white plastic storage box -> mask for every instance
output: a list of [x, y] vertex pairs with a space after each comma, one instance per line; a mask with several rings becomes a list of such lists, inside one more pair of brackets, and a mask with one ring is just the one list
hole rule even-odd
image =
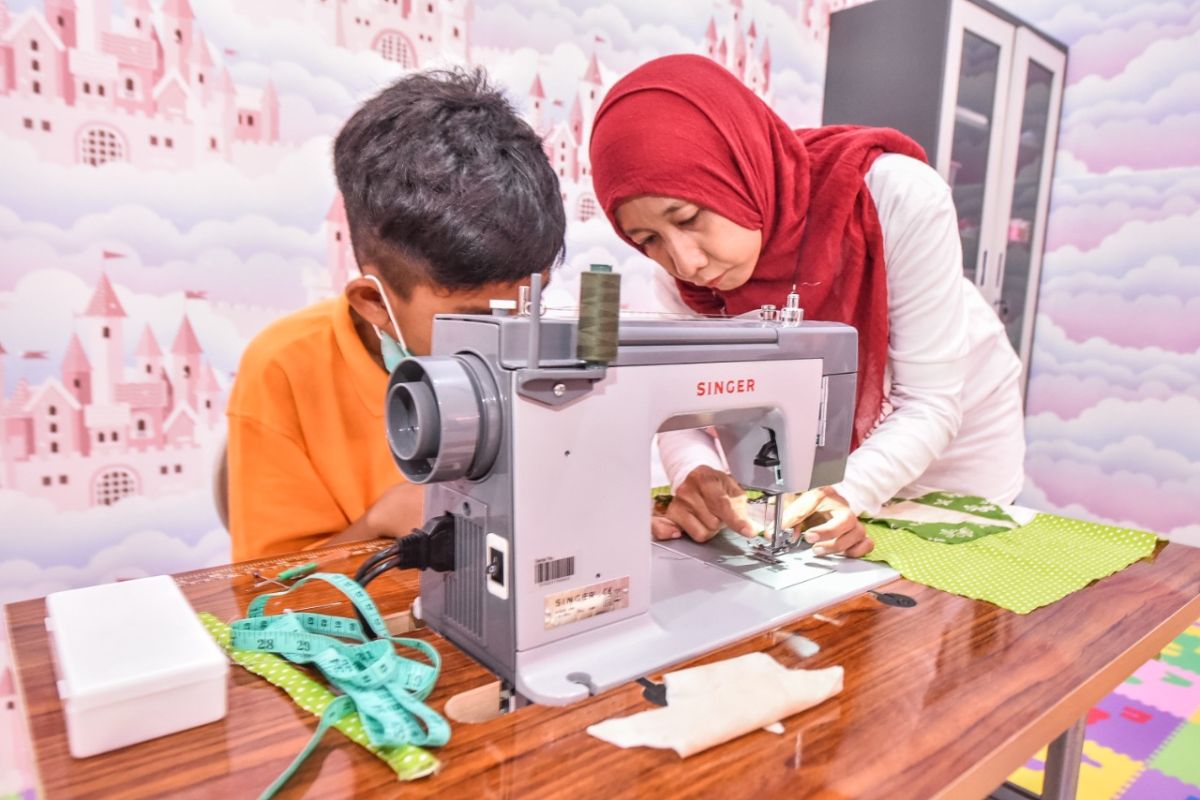
[[227, 704], [226, 681], [229, 662], [201, 624], [185, 597], [169, 576], [158, 576], [53, 593], [46, 598], [47, 626], [55, 655], [58, 694], [63, 702], [70, 754], [79, 759], [224, 718]]

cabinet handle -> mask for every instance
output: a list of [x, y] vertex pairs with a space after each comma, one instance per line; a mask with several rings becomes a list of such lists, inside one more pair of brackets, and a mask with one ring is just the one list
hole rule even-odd
[[986, 273], [988, 257], [988, 251], [984, 250], [982, 254], [982, 259], [977, 283], [981, 287], [986, 285]]
[[1005, 252], [1001, 252], [997, 263], [996, 278], [996, 286], [999, 290], [1003, 285]]

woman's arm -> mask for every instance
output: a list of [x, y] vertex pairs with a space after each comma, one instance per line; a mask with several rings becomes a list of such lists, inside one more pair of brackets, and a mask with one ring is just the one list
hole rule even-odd
[[855, 513], [872, 513], [904, 487], [919, 477], [946, 449], [963, 423], [961, 397], [966, 372], [969, 344], [957, 216], [948, 185], [929, 166], [903, 155], [881, 155], [865, 178], [875, 203], [883, 233], [888, 286], [890, 391], [886, 398], [894, 409], [848, 460], [845, 478], [833, 487]]

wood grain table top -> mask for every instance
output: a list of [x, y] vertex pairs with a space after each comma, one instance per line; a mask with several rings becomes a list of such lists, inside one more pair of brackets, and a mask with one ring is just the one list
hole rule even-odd
[[[584, 733], [590, 723], [651, 708], [633, 683], [567, 708], [531, 706], [482, 724], [453, 724], [452, 741], [437, 752], [444, 764], [440, 774], [402, 785], [383, 763], [333, 730], [278, 796], [291, 798], [408, 797], [534, 798], [539, 797], [761, 797], [880, 798], [983, 797], [1200, 615], [1200, 549], [1162, 543], [1154, 556], [1045, 608], [1024, 616], [901, 580], [886, 587], [918, 599], [916, 608], [889, 607], [866, 595], [846, 601], [780, 629], [799, 633], [820, 645], [820, 653], [802, 660], [774, 632], [756, 635], [689, 664], [764, 650], [788, 667], [845, 667], [845, 688], [839, 696], [784, 721], [784, 735], [758, 731], [682, 761], [673, 751], [616, 748]], [[29, 723], [44, 798], [255, 798], [290, 762], [315, 730], [316, 718], [296, 707], [284, 693], [234, 664], [231, 670], [228, 715], [221, 721], [84, 760], [70, 758], [43, 619], [45, 603], [40, 598], [6, 607], [19, 688]], [[254, 562], [176, 575], [193, 606], [227, 620], [241, 617], [256, 590], [249, 572], [322, 558], [322, 570], [351, 573], [375, 544], [303, 553], [265, 565]], [[452, 695], [493, 682], [494, 676], [434, 633], [424, 629], [415, 633], [435, 643], [443, 657], [443, 673], [429, 703], [439, 711]], [[407, 610], [416, 594], [416, 574], [394, 572], [371, 583], [371, 591], [385, 615]], [[332, 603], [337, 598], [321, 584], [311, 584], [293, 595], [295, 609]]]

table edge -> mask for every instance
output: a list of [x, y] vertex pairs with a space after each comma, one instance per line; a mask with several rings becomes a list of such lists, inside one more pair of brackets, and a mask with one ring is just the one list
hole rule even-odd
[[1033, 721], [994, 750], [985, 760], [978, 762], [951, 782], [933, 797], [940, 799], [986, 798], [1041, 747], [1048, 744], [1081, 718], [1092, 706], [1110, 693], [1142, 664], [1152, 659], [1171, 641], [1200, 617], [1200, 595], [1197, 595], [1145, 635], [1135, 644]]

